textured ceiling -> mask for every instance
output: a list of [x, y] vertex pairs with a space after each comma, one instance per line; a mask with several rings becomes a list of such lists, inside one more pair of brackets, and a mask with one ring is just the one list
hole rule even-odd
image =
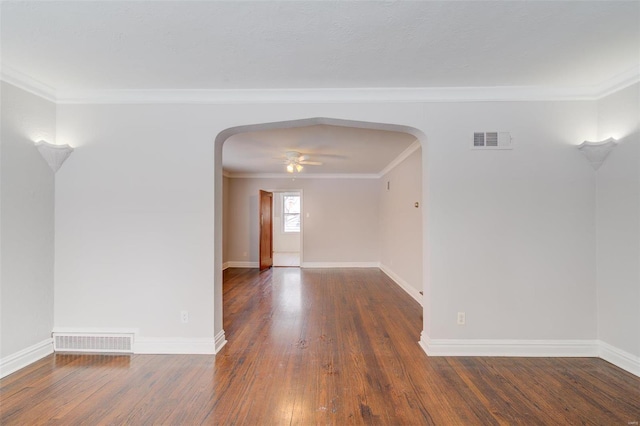
[[640, 1], [623, 2], [557, 1], [388, 2], [300, 1], [290, 2], [198, 1], [126, 2], [104, 1], [1, 2], [2, 64], [58, 90], [163, 89], [232, 89], [402, 87], [539, 86], [578, 86], [599, 84], [639, 65], [640, 45]]

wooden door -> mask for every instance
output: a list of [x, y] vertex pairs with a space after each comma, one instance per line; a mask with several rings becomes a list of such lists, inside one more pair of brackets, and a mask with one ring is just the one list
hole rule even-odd
[[260, 190], [259, 203], [259, 218], [260, 222], [259, 241], [259, 267], [261, 271], [270, 268], [273, 264], [273, 247], [272, 224], [272, 215], [273, 193]]

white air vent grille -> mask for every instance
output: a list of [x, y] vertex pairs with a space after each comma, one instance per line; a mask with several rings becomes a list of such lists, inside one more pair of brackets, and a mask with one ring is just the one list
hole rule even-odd
[[473, 149], [512, 149], [511, 140], [511, 135], [507, 132], [474, 132], [473, 139]]
[[498, 146], [498, 136], [497, 132], [487, 132], [485, 135], [485, 146], [489, 147], [493, 146], [494, 147]]
[[133, 353], [133, 345], [134, 335], [127, 333], [57, 333], [53, 332], [54, 344], [54, 350], [57, 352], [84, 352], [107, 353]]

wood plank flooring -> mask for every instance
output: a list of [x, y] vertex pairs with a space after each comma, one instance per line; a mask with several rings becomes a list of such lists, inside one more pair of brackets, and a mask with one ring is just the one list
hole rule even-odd
[[224, 299], [224, 325], [229, 343], [217, 356], [183, 355], [53, 355], [0, 380], [0, 425], [78, 424], [95, 425], [146, 424], [181, 425], [215, 424], [228, 425], [336, 425], [359, 424], [401, 425], [585, 424], [602, 425], [633, 425], [640, 421], [640, 379], [597, 358], [517, 358], [427, 357], [417, 343], [422, 326], [421, 307], [377, 269], [317, 269], [277, 268], [261, 273], [248, 269], [225, 270]]

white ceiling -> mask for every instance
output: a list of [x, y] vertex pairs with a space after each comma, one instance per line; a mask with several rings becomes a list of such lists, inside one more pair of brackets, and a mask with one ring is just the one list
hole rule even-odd
[[640, 50], [640, 2], [596, 1], [436, 1], [396, 2], [296, 1], [292, 2], [252, 1], [124, 1], [26, 1], [1, 3], [2, 64], [56, 89], [60, 94], [69, 91], [127, 89], [239, 89], [522, 86], [595, 86], [638, 66]]
[[[129, 95], [129, 100], [156, 99], [198, 100], [196, 94], [211, 91], [222, 93], [262, 90], [262, 96], [284, 99], [297, 89], [305, 89], [304, 96], [330, 97], [337, 89], [346, 89], [355, 97], [399, 95], [404, 101], [423, 90], [462, 89], [473, 99], [473, 89], [490, 88], [495, 93], [505, 89], [528, 88], [530, 94], [553, 88], [569, 89], [583, 87], [611, 87], [640, 78], [640, 1], [603, 1], [375, 1], [157, 1], [1, 1], [1, 78], [63, 103], [81, 99], [97, 102]], [[224, 168], [233, 173], [277, 173], [282, 166], [274, 157], [282, 156], [286, 150], [295, 149], [326, 163], [322, 166], [305, 168], [305, 173], [378, 173], [414, 140], [410, 135], [322, 125], [236, 135], [225, 144]], [[367, 140], [367, 155], [360, 151]]]
[[321, 124], [295, 128], [277, 129], [243, 133], [232, 136], [223, 144], [223, 153], [224, 171], [232, 175], [238, 175], [258, 173], [273, 174], [285, 173], [284, 161], [286, 151], [296, 151], [308, 156], [309, 161], [322, 162], [322, 165], [306, 165], [300, 174], [296, 173], [291, 177], [304, 177], [310, 175], [345, 174], [378, 175], [394, 160], [406, 151], [417, 140], [414, 136], [401, 132], [326, 125]]

